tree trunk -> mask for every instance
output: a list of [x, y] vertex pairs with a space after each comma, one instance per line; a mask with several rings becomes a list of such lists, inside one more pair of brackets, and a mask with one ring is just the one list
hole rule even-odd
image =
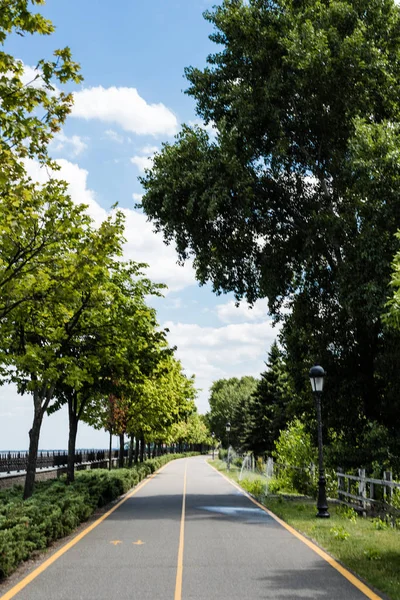
[[69, 397], [68, 401], [69, 417], [69, 431], [68, 448], [67, 471], [67, 484], [73, 483], [75, 474], [74, 465], [76, 444], [76, 440], [78, 425], [78, 419], [73, 407], [73, 399]]
[[129, 449], [128, 458], [128, 466], [129, 468], [132, 467], [133, 461], [133, 452], [134, 438], [134, 434], [131, 434], [130, 437]]
[[29, 432], [29, 447], [27, 468], [25, 482], [23, 498], [26, 500], [32, 496], [34, 486], [36, 470], [40, 431], [45, 410], [42, 406], [41, 398], [38, 392], [34, 390], [34, 415], [32, 427]]
[[139, 459], [140, 441], [139, 437], [140, 436], [136, 435], [135, 440], [135, 453], [134, 460], [135, 464], [138, 464]]
[[147, 458], [149, 458], [150, 460], [151, 456], [151, 445], [149, 442], [148, 445]]
[[140, 462], [142, 463], [144, 460], [145, 443], [144, 436], [144, 435], [141, 431], [140, 444]]
[[120, 441], [119, 454], [119, 468], [123, 468], [124, 466], [124, 433], [121, 433], [119, 436]]
[[112, 430], [110, 430], [109, 445], [109, 470], [111, 470], [112, 466]]

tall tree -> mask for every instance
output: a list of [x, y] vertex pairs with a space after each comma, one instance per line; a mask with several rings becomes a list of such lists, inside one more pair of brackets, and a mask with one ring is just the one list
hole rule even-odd
[[211, 387], [209, 400], [210, 410], [207, 416], [209, 424], [210, 430], [215, 433], [216, 437], [222, 441], [222, 444], [226, 446], [228, 442], [228, 438], [226, 427], [228, 421], [231, 425], [231, 431], [229, 435], [229, 443], [235, 447], [240, 446], [243, 432], [243, 411], [249, 400], [257, 385], [257, 380], [252, 377], [246, 376], [239, 379], [238, 378], [222, 379], [214, 382]]
[[268, 355], [267, 370], [261, 374], [261, 378], [254, 393], [249, 400], [245, 425], [245, 447], [250, 450], [257, 456], [261, 456], [274, 449], [274, 442], [278, 439], [280, 431], [284, 429], [290, 418], [288, 406], [292, 396], [289, 385], [287, 372], [282, 354], [275, 341]]
[[145, 299], [151, 295], [159, 295], [162, 285], [153, 283], [142, 275], [143, 264], [131, 262], [124, 263], [119, 260], [114, 248], [113, 253], [104, 271], [99, 271], [98, 288], [91, 288], [91, 302], [76, 327], [67, 350], [70, 359], [69, 370], [56, 388], [57, 401], [55, 409], [67, 401], [70, 419], [68, 480], [73, 481], [73, 459], [78, 423], [82, 420], [97, 427], [105, 427], [111, 434], [120, 435], [122, 451], [124, 447], [124, 435], [129, 429], [133, 407], [139, 399], [138, 388], [157, 366], [163, 352], [170, 352], [166, 349], [165, 332], [156, 330], [155, 311], [147, 306]]
[[[216, 126], [216, 140], [199, 128], [184, 127], [173, 145], [166, 143], [141, 181], [145, 189], [142, 206], [169, 243], [174, 239], [181, 260], [193, 255], [198, 281], [211, 281], [216, 292], [233, 291], [238, 299], [245, 297], [251, 302], [267, 296], [271, 313], [279, 317], [284, 303], [292, 310], [285, 320], [284, 344], [288, 344], [288, 362], [298, 366], [297, 382], [304, 388], [310, 363], [322, 361], [330, 376], [326, 394], [328, 418], [336, 427], [359, 426], [362, 419], [387, 421], [384, 408], [388, 387], [384, 372], [394, 372], [392, 357], [399, 356], [400, 335], [392, 333], [387, 344], [380, 318], [386, 299], [392, 258], [399, 246], [394, 235], [400, 225], [400, 197], [381, 161], [394, 162], [393, 132], [397, 133], [400, 120], [400, 10], [393, 0], [379, 2], [344, 0], [333, 2], [311, 0], [266, 2], [262, 0], [226, 0], [204, 17], [216, 27], [210, 38], [220, 46], [209, 58], [206, 69], [187, 68], [188, 94], [195, 99], [199, 116]], [[296, 343], [296, 331], [300, 332], [300, 343]]]
[[[30, 78], [22, 61], [0, 49], [0, 187], [2, 199], [24, 173], [22, 159], [34, 158], [45, 164], [55, 166], [48, 156], [48, 145], [54, 134], [59, 131], [73, 104], [72, 93], [63, 91], [58, 87], [69, 82], [78, 83], [82, 81], [78, 65], [72, 59], [70, 48], [55, 50], [53, 60], [40, 59], [33, 74]], [[15, 33], [21, 36], [28, 34], [49, 35], [55, 31], [51, 21], [45, 18], [35, 8], [44, 4], [44, 0], [7, 0], [1, 4], [0, 17], [0, 45], [4, 47], [8, 36]]]
[[79, 389], [84, 372], [79, 368], [71, 348], [74, 344], [74, 337], [91, 309], [95, 296], [102, 293], [102, 287], [110, 265], [122, 251], [122, 215], [117, 213], [115, 220], [107, 219], [98, 230], [92, 229], [84, 207], [76, 207], [71, 203], [69, 215], [59, 215], [67, 221], [59, 223], [59, 230], [63, 232], [58, 244], [51, 247], [52, 260], [47, 262], [36, 285], [44, 284], [45, 294], [21, 305], [10, 314], [5, 324], [8, 337], [2, 340], [10, 380], [16, 383], [19, 392], [31, 392], [33, 396], [34, 414], [30, 437], [27, 472], [25, 483], [24, 497], [28, 498], [32, 494], [35, 475], [40, 429], [45, 411], [51, 410], [58, 383], [62, 382]]
[[[48, 154], [48, 145], [55, 133], [59, 131], [72, 105], [73, 99], [72, 94], [61, 90], [63, 85], [72, 82], [79, 83], [82, 79], [79, 73], [79, 66], [73, 62], [69, 48], [54, 51], [54, 60], [40, 60], [33, 75], [29, 78], [25, 67], [21, 61], [0, 49], [0, 320], [27, 299], [40, 297], [44, 292], [41, 268], [45, 262], [50, 260], [52, 248], [65, 233], [68, 221], [68, 211], [76, 213], [65, 193], [65, 185], [50, 180], [43, 188], [39, 188], [26, 176], [24, 160], [35, 159], [42, 165], [58, 169]], [[42, 0], [9, 0], [3, 2], [0, 11], [0, 47], [4, 47], [10, 34], [23, 35], [27, 34], [50, 35], [54, 30], [52, 23], [35, 10], [35, 5], [45, 4]]]

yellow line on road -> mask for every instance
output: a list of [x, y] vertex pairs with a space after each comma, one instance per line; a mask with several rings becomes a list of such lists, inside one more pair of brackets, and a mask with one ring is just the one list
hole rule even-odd
[[270, 516], [282, 526], [305, 544], [327, 562], [344, 577], [358, 589], [368, 598], [371, 600], [382, 600], [382, 598], [376, 594], [359, 579], [334, 559], [315, 544], [305, 537], [300, 533], [278, 517], [264, 506], [258, 502], [251, 496], [245, 492], [242, 488], [206, 461], [206, 463], [233, 486], [241, 491], [256, 505]]
[[181, 600], [182, 596], [182, 588], [183, 566], [184, 542], [185, 511], [186, 497], [187, 468], [187, 463], [186, 461], [184, 476], [182, 507], [181, 519], [180, 534], [178, 554], [178, 559], [175, 591], [174, 600]]
[[0, 600], [10, 600], [30, 583], [53, 563], [95, 528], [116, 510], [128, 499], [134, 496], [139, 491], [164, 468], [170, 463], [168, 463], [147, 478], [140, 484], [124, 497], [114, 506], [75, 537], [56, 552], [49, 558], [12, 588], [2, 596], [1, 595]]

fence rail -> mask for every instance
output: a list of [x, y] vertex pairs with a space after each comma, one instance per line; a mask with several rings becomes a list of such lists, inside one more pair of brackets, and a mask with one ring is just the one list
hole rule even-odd
[[[6, 473], [26, 471], [28, 460], [28, 452], [0, 452], [0, 473]], [[37, 464], [37, 469], [41, 469], [63, 467], [67, 466], [68, 454], [66, 451], [43, 451], [38, 453]], [[109, 450], [82, 450], [76, 452], [74, 458], [74, 464], [76, 465], [108, 461], [109, 459]], [[111, 459], [118, 459], [119, 454], [118, 450], [113, 450], [111, 454]], [[124, 450], [124, 455], [128, 456], [128, 450]]]
[[[400, 483], [393, 480], [392, 471], [384, 471], [382, 479], [366, 477], [365, 469], [358, 469], [358, 475], [344, 473], [343, 469], [339, 468], [334, 472], [337, 478], [338, 486], [336, 500], [364, 514], [368, 513], [385, 514], [395, 517], [400, 517]], [[316, 485], [317, 470], [314, 464], [301, 467], [285, 464], [276, 463], [273, 458], [268, 457], [264, 474], [269, 478], [279, 475], [282, 471], [303, 472], [306, 478], [306, 482], [311, 485]], [[243, 468], [255, 471], [253, 460], [244, 461]]]
[[358, 469], [358, 476], [346, 474], [340, 468], [336, 473], [338, 480], [338, 501], [364, 513], [371, 511], [388, 513], [395, 516], [400, 515], [400, 509], [392, 505], [393, 497], [393, 492], [400, 489], [400, 484], [392, 480], [392, 471], [384, 471], [384, 479], [379, 479], [366, 477], [364, 469]]

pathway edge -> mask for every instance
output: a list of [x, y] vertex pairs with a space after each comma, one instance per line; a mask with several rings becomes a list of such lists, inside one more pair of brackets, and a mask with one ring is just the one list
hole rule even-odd
[[358, 589], [368, 598], [371, 600], [383, 600], [382, 596], [379, 596], [356, 576], [347, 569], [326, 552], [319, 547], [306, 537], [277, 516], [267, 508], [256, 500], [242, 488], [224, 474], [219, 471], [206, 460], [205, 459], [206, 464], [232, 485], [234, 487], [242, 492], [253, 503], [265, 512], [289, 532], [301, 541], [322, 558]]

